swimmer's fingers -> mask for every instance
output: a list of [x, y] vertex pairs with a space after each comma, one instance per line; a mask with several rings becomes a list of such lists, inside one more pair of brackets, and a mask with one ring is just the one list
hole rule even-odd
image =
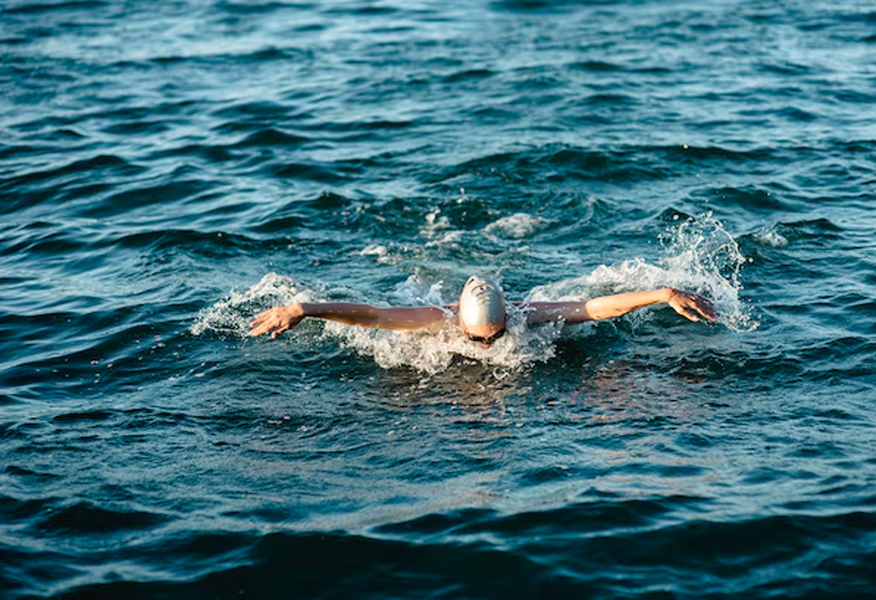
[[271, 332], [271, 339], [275, 339], [280, 335], [290, 329], [290, 326], [281, 326]]
[[701, 317], [711, 322], [717, 322], [717, 314], [715, 309], [711, 302], [705, 298], [697, 294], [677, 290], [673, 290], [668, 302], [671, 307], [678, 313], [691, 321], [698, 322]]
[[251, 331], [250, 329], [249, 335], [254, 337], [267, 333], [273, 329], [273, 321], [272, 316], [275, 309], [272, 309], [258, 314], [250, 324]]
[[265, 334], [270, 333], [273, 339], [298, 324], [304, 317], [302, 308], [298, 305], [290, 305], [288, 306], [278, 307], [259, 313], [250, 324], [251, 330], [249, 335], [255, 337]]
[[694, 310], [702, 317], [711, 322], [717, 322], [718, 320], [717, 312], [712, 303], [707, 299], [701, 296], [695, 295]]

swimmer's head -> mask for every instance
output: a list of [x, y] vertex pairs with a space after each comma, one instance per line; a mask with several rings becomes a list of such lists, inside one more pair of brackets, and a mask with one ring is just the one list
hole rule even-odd
[[505, 301], [501, 289], [497, 284], [472, 275], [465, 285], [459, 299], [459, 315], [460, 325], [463, 331], [471, 340], [481, 343], [484, 347], [488, 347], [505, 333], [506, 323]]

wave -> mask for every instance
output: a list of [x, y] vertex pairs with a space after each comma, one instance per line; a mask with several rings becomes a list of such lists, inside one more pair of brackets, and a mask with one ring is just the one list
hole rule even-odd
[[[697, 498], [676, 498], [576, 503], [560, 509], [504, 515], [478, 508], [431, 515], [365, 532], [285, 532], [225, 534], [192, 533], [188, 539], [166, 540], [161, 554], [156, 544], [122, 550], [114, 557], [98, 553], [102, 569], [83, 560], [74, 569], [56, 570], [56, 593], [65, 597], [230, 598], [240, 594], [257, 597], [284, 596], [292, 589], [296, 597], [328, 598], [443, 597], [501, 598], [516, 597], [653, 597], [655, 588], [668, 597], [724, 598], [729, 597], [768, 598], [777, 595], [800, 597], [865, 597], [876, 581], [872, 552], [876, 521], [871, 513], [853, 512], [831, 515], [796, 515], [733, 519], [700, 518], [676, 522], [672, 507], [696, 504]], [[31, 567], [24, 567], [26, 554], [1, 548], [8, 578], [56, 566], [60, 557], [50, 554], [30, 553]], [[110, 574], [126, 564], [138, 567], [124, 582], [113, 581]]]

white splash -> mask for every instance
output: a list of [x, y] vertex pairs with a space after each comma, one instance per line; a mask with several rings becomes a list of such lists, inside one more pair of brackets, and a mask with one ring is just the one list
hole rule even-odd
[[680, 288], [684, 288], [703, 294], [713, 301], [718, 311], [720, 322], [733, 331], [754, 331], [760, 324], [753, 318], [750, 306], [745, 305], [740, 296], [743, 287], [741, 283], [741, 269], [748, 262], [734, 238], [712, 214], [709, 212], [681, 222], [661, 237], [665, 250], [665, 255], [660, 262], [672, 279], [667, 284]]
[[421, 227], [420, 233], [426, 241], [425, 247], [451, 247], [460, 246], [471, 243], [476, 245], [480, 241], [486, 238], [492, 242], [502, 245], [506, 245], [510, 242], [528, 238], [547, 227], [551, 223], [547, 219], [525, 213], [516, 213], [498, 219], [477, 230], [466, 230], [454, 229], [446, 216], [440, 215], [440, 209], [426, 215], [425, 225]]
[[739, 299], [741, 290], [740, 271], [747, 261], [736, 241], [710, 213], [683, 221], [668, 230], [661, 238], [665, 254], [653, 265], [640, 257], [609, 266], [599, 266], [590, 274], [534, 288], [527, 297], [527, 301], [582, 301], [602, 295], [661, 288], [670, 286], [702, 294], [714, 302], [719, 315], [719, 322], [734, 331], [752, 331], [760, 325], [752, 318], [750, 308]]
[[420, 230], [420, 234], [427, 239], [432, 239], [441, 231], [448, 231], [451, 227], [448, 217], [441, 214], [440, 207], [429, 213], [425, 217], [425, 223]]
[[372, 256], [385, 257], [389, 252], [385, 245], [371, 244], [360, 251], [360, 255], [365, 256]]
[[753, 239], [763, 245], [778, 248], [784, 247], [788, 245], [788, 239], [786, 238], [778, 232], [775, 226], [766, 228], [754, 234]]
[[484, 229], [485, 233], [490, 233], [502, 237], [514, 239], [522, 239], [530, 236], [545, 227], [549, 223], [544, 219], [524, 213], [517, 213], [501, 218], [487, 225]]
[[256, 284], [244, 292], [233, 292], [227, 297], [201, 312], [189, 331], [196, 336], [209, 332], [243, 337], [248, 334], [250, 322], [255, 314], [272, 307], [298, 302], [313, 302], [313, 293], [309, 290], [300, 290], [293, 280], [272, 272], [266, 275]]
[[555, 355], [555, 342], [559, 338], [561, 327], [552, 325], [530, 328], [526, 326], [521, 312], [513, 307], [509, 312], [507, 333], [490, 347], [485, 348], [468, 340], [462, 333], [455, 318], [449, 316], [439, 331], [405, 332], [391, 332], [351, 327], [329, 321], [325, 326], [325, 333], [341, 339], [343, 344], [362, 355], [372, 357], [380, 367], [387, 369], [399, 367], [409, 367], [431, 374], [445, 371], [457, 356], [500, 368], [515, 369], [530, 363], [547, 361]]
[[360, 251], [360, 256], [372, 256], [376, 257], [376, 262], [380, 264], [395, 264], [399, 261], [400, 255], [397, 251], [391, 251], [386, 245], [370, 244]]
[[415, 306], [419, 305], [430, 306], [443, 306], [446, 304], [443, 294], [443, 280], [430, 284], [417, 275], [412, 275], [403, 282], [397, 285], [395, 290], [390, 293], [390, 304], [397, 306]]

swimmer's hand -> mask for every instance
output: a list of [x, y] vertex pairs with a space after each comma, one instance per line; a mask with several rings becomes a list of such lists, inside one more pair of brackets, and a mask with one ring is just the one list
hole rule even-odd
[[299, 304], [292, 304], [273, 308], [258, 314], [250, 324], [251, 330], [249, 335], [254, 337], [269, 333], [273, 339], [295, 326], [305, 317], [304, 308]]
[[701, 320], [701, 317], [711, 322], [717, 322], [717, 314], [715, 309], [711, 302], [705, 298], [697, 294], [683, 291], [673, 288], [669, 288], [670, 292], [666, 302], [679, 314], [692, 321], [697, 322]]

